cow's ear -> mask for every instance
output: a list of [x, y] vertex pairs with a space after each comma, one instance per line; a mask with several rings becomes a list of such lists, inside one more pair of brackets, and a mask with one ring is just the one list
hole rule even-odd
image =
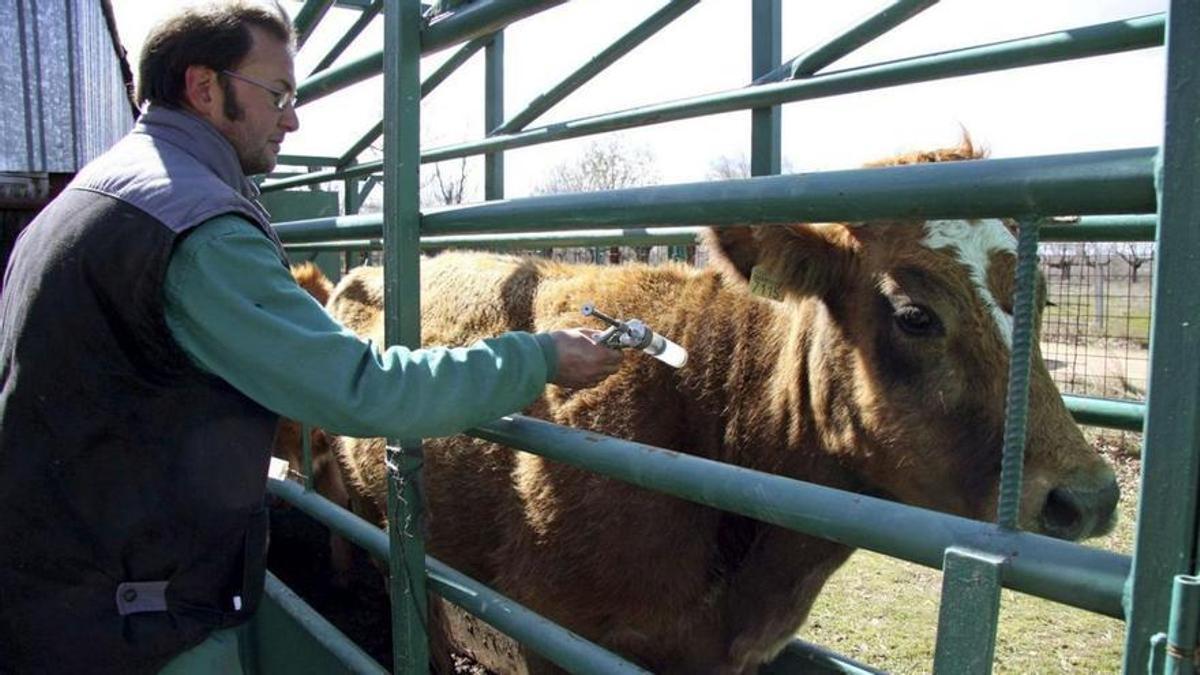
[[781, 300], [783, 295], [805, 296], [826, 294], [842, 287], [850, 272], [857, 241], [847, 226], [839, 224], [796, 224], [787, 226], [735, 227], [708, 231], [703, 239], [709, 250], [712, 263], [722, 274], [736, 282], [747, 284], [753, 293]]

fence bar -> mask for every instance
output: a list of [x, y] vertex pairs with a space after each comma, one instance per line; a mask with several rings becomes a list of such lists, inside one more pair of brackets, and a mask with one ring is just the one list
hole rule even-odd
[[[553, 125], [430, 150], [421, 156], [424, 164], [645, 125], [685, 119], [706, 115], [836, 95], [949, 77], [1008, 69], [1157, 46], [1162, 42], [1164, 16], [1159, 14], [1017, 40], [842, 71], [800, 81], [767, 85], [564, 122]], [[344, 177], [341, 173], [323, 171], [304, 176], [263, 183], [263, 192], [324, 182]], [[380, 170], [383, 162], [369, 162], [356, 167], [358, 176]], [[382, 61], [382, 53], [365, 58]], [[347, 64], [343, 69], [357, 69], [356, 64]], [[334, 70], [317, 77], [332, 76]]]
[[[463, 41], [479, 37], [503, 28], [507, 24], [557, 4], [566, 0], [477, 0], [465, 8], [430, 25], [422, 35], [422, 54], [427, 54]], [[325, 70], [306, 79], [297, 88], [297, 106], [309, 103], [329, 94], [378, 75], [382, 72], [384, 61], [384, 50], [379, 50], [338, 67]]]
[[329, 9], [333, 6], [335, 0], [307, 0], [297, 13], [293, 21], [296, 37], [296, 46], [297, 50], [301, 48]]
[[[558, 664], [575, 672], [616, 673], [636, 673], [641, 671], [610, 652], [553, 623], [475, 580], [460, 573], [434, 558], [426, 555], [425, 564], [430, 589], [467, 610]], [[381, 529], [313, 492], [306, 492], [295, 482], [268, 479], [269, 491], [364, 549], [377, 560], [388, 561], [388, 538]]]
[[[1077, 154], [910, 165], [615, 190], [609, 192], [550, 195], [439, 209], [423, 216], [423, 234], [452, 235], [536, 230], [541, 231], [575, 228], [613, 228], [629, 225], [704, 223], [715, 226], [744, 223], [764, 223], [864, 221], [883, 217], [940, 218], [981, 218], [1035, 212], [1045, 215], [1067, 213], [1152, 212], [1156, 204], [1153, 183], [1154, 147]], [[294, 243], [380, 236], [381, 214], [311, 219], [278, 224], [277, 230], [284, 241]]]
[[1038, 65], [1157, 46], [1162, 43], [1164, 18], [1159, 14], [1120, 21], [1077, 28], [1037, 36], [838, 71], [803, 80], [763, 85], [577, 119], [523, 131], [430, 150], [423, 157], [423, 162], [432, 162], [624, 129], [709, 115], [960, 76]]
[[1159, 179], [1159, 223], [1156, 244], [1146, 420], [1142, 457], [1142, 485], [1152, 487], [1141, 492], [1125, 646], [1124, 672], [1139, 670], [1147, 663], [1150, 637], [1167, 626], [1171, 591], [1167, 580], [1179, 574], [1193, 574], [1196, 570], [1198, 487], [1200, 483], [1200, 360], [1194, 356], [1200, 353], [1200, 294], [1195, 291], [1196, 268], [1200, 258], [1200, 228], [1196, 227], [1200, 206], [1200, 100], [1194, 88], [1200, 77], [1200, 4], [1192, 0], [1172, 0], [1169, 6], [1165, 123]]
[[1003, 578], [1006, 587], [1116, 618], [1122, 618], [1121, 598], [1130, 563], [1129, 557], [1025, 532], [999, 529], [994, 525], [725, 464], [702, 458], [569, 428], [522, 416], [510, 416], [468, 431], [469, 435], [536, 453], [547, 458], [607, 475], [644, 487], [851, 546], [860, 547], [934, 568], [941, 568], [945, 549], [956, 545], [1003, 555], [1008, 561]]
[[384, 53], [380, 50], [334, 68], [330, 68], [311, 75], [298, 85], [296, 105], [298, 107], [308, 104], [327, 95], [379, 75], [383, 69]]
[[477, 52], [492, 43], [493, 35], [486, 35], [479, 38], [473, 39], [462, 46], [422, 82], [420, 95], [424, 98], [467, 61]]
[[1121, 400], [1067, 395], [1063, 395], [1064, 402], [1077, 423], [1136, 432], [1142, 432], [1146, 413], [1146, 404]]
[[[499, 31], [489, 38], [485, 54], [484, 129], [490, 129], [502, 122], [504, 118], [504, 61], [504, 31]], [[505, 188], [505, 166], [503, 152], [486, 154], [484, 158], [484, 200], [503, 199]]]
[[489, 126], [489, 135], [510, 133], [520, 130], [609, 66], [697, 4], [700, 0], [672, 0], [649, 17], [592, 58], [548, 91], [535, 97], [526, 108], [501, 125], [495, 127]]
[[383, 167], [383, 161], [379, 160], [360, 164], [356, 164], [339, 168], [322, 170], [298, 176], [268, 181], [260, 185], [260, 191], [264, 193], [302, 186], [369, 175], [379, 173]]
[[[382, 120], [369, 130], [338, 159], [337, 166], [341, 170], [345, 171], [358, 155], [383, 135], [384, 125]], [[373, 162], [376, 166], [370, 171], [354, 175], [366, 175], [382, 169], [382, 162]], [[269, 191], [269, 183], [262, 186], [263, 191]]]
[[[417, 348], [420, 344], [418, 236], [420, 215], [415, 197], [419, 192], [420, 69], [420, 0], [386, 0], [384, 28], [385, 59], [384, 80], [385, 163], [384, 236], [389, 245], [384, 249], [384, 334], [386, 344]], [[420, 439], [387, 439], [385, 454], [388, 490], [387, 511], [390, 550], [389, 559], [393, 658], [396, 673], [427, 674], [429, 653], [425, 566], [422, 476], [423, 450]]]
[[421, 54], [427, 54], [498, 31], [512, 23], [560, 4], [567, 0], [475, 0], [442, 17], [437, 17], [421, 32]]
[[310, 76], [326, 69], [334, 62], [382, 10], [382, 0], [373, 0], [368, 8], [362, 11], [359, 17], [355, 22], [313, 69]]
[[881, 671], [815, 644], [799, 639], [792, 639], [775, 659], [759, 668], [758, 675], [793, 675], [797, 673], [844, 673], [848, 675], [886, 675]]
[[315, 166], [336, 166], [338, 162], [338, 158], [322, 156], [290, 154], [280, 154], [277, 159], [278, 165], [304, 166], [308, 167]]
[[[388, 671], [278, 579], [274, 574], [268, 571], [265, 576], [263, 594], [274, 602], [275, 607], [265, 603], [258, 611], [254, 620], [248, 625], [257, 665], [262, 666], [264, 642], [274, 642], [277, 651], [294, 650], [294, 646], [285, 640], [299, 638], [325, 652], [335, 661], [341, 672], [363, 675], [387, 675]], [[282, 639], [276, 630], [264, 631], [264, 622], [270, 620], [275, 611], [289, 620], [301, 631], [299, 635], [289, 635]], [[292, 659], [278, 665], [296, 668], [298, 661], [311, 656], [311, 651], [302, 650], [300, 654], [289, 651]], [[252, 669], [250, 663], [243, 663], [249, 673], [262, 672], [259, 668]], [[278, 629], [278, 623], [266, 623], [273, 628]], [[316, 664], [307, 661], [307, 665], [311, 670]], [[330, 667], [335, 664], [322, 663], [318, 666]]]
[[1035, 330], [1033, 318], [1036, 292], [1035, 285], [1037, 269], [1038, 223], [1037, 218], [1021, 218], [1019, 227], [1015, 284], [1009, 377], [1007, 388], [1004, 436], [997, 523], [1001, 528], [1013, 530], [1018, 528], [1024, 456], [1027, 436], [1030, 364]]
[[1000, 605], [1002, 571], [1006, 561], [1003, 557], [990, 553], [952, 547], [945, 551], [933, 671], [935, 675], [988, 675], [992, 672]]
[[744, 223], [865, 221], [885, 217], [930, 219], [997, 217], [1034, 212], [1045, 215], [1154, 211], [1156, 203], [1152, 179], [1155, 148], [1145, 148], [1064, 155], [911, 165], [616, 190], [603, 193], [560, 194], [449, 208], [428, 213], [423, 220], [423, 234], [448, 234], [616, 226], [702, 223], [715, 226]]
[[[673, 228], [634, 228], [615, 230], [582, 230], [547, 233], [520, 233], [489, 235], [433, 236], [421, 237], [421, 249], [468, 248], [499, 250], [603, 246], [614, 245], [645, 246], [662, 245], [683, 246], [696, 244], [696, 238], [703, 228], [693, 227]], [[382, 239], [361, 238], [285, 244], [288, 251], [353, 250], [377, 249], [382, 247]]]
[[[754, 0], [752, 6], [752, 78], [768, 71], [779, 63], [781, 56], [782, 30], [781, 0]], [[750, 167], [752, 176], [778, 175], [781, 171], [781, 107], [777, 105], [754, 108], [751, 112], [751, 148]]]
[[1066, 224], [1056, 224], [1052, 222], [1040, 228], [1041, 242], [1099, 241], [1103, 242], [1146, 241], [1154, 241], [1158, 220], [1156, 215], [1102, 216], [1087, 216], [1080, 218], [1078, 222]]
[[810, 76], [882, 35], [938, 2], [938, 0], [898, 0], [874, 14], [869, 16], [829, 41], [798, 56], [754, 80], [754, 84], [763, 84], [785, 80], [792, 80]]
[[1187, 575], [1177, 575], [1174, 579], [1166, 648], [1165, 675], [1192, 675], [1196, 672], [1197, 640], [1200, 635], [1200, 578]]

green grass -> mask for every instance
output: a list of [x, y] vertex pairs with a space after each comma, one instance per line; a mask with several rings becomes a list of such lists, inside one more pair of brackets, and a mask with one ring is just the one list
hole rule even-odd
[[[874, 667], [896, 673], [931, 673], [942, 579], [941, 571], [891, 559], [868, 551], [859, 551], [831, 578], [799, 636]], [[1000, 621], [993, 673], [1120, 673], [1124, 634], [1124, 622], [1005, 589], [1002, 594]], [[1119, 507], [1120, 521], [1112, 534], [1087, 544], [1128, 554], [1132, 551], [1136, 505], [1137, 460], [1119, 455], [1115, 460], [1123, 492]]]

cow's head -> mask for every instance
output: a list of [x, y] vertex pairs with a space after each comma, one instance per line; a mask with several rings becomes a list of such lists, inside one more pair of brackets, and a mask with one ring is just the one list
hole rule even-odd
[[[912, 504], [982, 519], [995, 517], [1013, 320], [1015, 237], [1000, 220], [971, 221], [893, 221], [864, 224], [805, 224], [782, 227], [726, 228], [710, 233], [708, 241], [716, 266], [737, 283], [751, 282], [777, 295], [770, 303], [789, 337], [783, 342], [800, 353], [780, 356], [797, 367], [779, 369], [790, 380], [773, 383], [775, 399], [810, 408], [801, 412], [822, 446], [869, 489]], [[1113, 472], [1085, 441], [1048, 374], [1035, 339], [1031, 371], [1029, 427], [1020, 518], [1022, 528], [1066, 539], [1079, 539], [1106, 533], [1113, 524], [1118, 491]], [[877, 165], [978, 158], [968, 139], [960, 147], [896, 158]], [[1038, 326], [1045, 297], [1044, 280], [1038, 279]], [[799, 386], [808, 389], [798, 395], [783, 390]]]

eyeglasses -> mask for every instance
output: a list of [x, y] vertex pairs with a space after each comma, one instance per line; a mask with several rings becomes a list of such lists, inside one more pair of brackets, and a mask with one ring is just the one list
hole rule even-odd
[[296, 99], [296, 91], [282, 91], [256, 79], [234, 72], [227, 70], [223, 70], [222, 73], [231, 77], [256, 86], [269, 92], [273, 95], [272, 102], [273, 106], [278, 110], [282, 111], [290, 107], [294, 106]]

